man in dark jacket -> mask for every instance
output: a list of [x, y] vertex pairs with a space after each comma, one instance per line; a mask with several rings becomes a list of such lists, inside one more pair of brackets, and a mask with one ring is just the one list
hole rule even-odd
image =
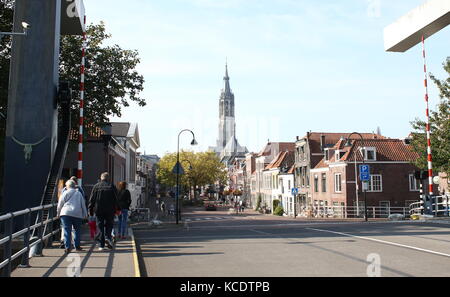
[[109, 183], [109, 173], [101, 173], [100, 182], [94, 186], [89, 199], [89, 211], [91, 216], [95, 214], [97, 218], [97, 224], [99, 231], [98, 239], [100, 244], [99, 250], [103, 250], [106, 244], [109, 249], [113, 249], [112, 242], [112, 232], [115, 214], [119, 207], [117, 199], [117, 190], [114, 185]]

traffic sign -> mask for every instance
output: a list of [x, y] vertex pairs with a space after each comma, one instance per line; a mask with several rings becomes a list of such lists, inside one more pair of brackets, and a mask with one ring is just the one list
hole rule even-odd
[[178, 174], [182, 175], [185, 174], [184, 170], [181, 164], [182, 163], [177, 162], [175, 166], [173, 167], [172, 172], [172, 173], [177, 174], [178, 171]]
[[292, 195], [298, 195], [298, 188], [292, 188], [291, 191]]
[[363, 181], [370, 181], [370, 166], [365, 164], [359, 166], [360, 172], [360, 180]]

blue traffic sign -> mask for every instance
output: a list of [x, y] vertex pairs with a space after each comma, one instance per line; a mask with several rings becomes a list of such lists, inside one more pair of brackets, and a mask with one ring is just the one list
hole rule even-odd
[[292, 188], [291, 193], [292, 191], [292, 195], [298, 195], [298, 188]]
[[370, 173], [370, 166], [365, 164], [364, 165], [360, 165], [359, 167], [360, 171], [360, 173]]
[[360, 172], [360, 180], [363, 181], [370, 181], [370, 166], [365, 164], [359, 166]]

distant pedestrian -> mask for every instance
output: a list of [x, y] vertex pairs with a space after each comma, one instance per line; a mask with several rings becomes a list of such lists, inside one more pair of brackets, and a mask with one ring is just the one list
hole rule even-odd
[[67, 190], [63, 193], [59, 201], [57, 209], [57, 213], [61, 220], [64, 230], [64, 234], [65, 252], [70, 253], [72, 249], [72, 227], [74, 230], [74, 244], [77, 251], [81, 251], [80, 237], [82, 220], [87, 218], [87, 212], [86, 205], [84, 199], [82, 195], [78, 189], [76, 189], [76, 183], [72, 180], [68, 180], [66, 183]]
[[240, 203], [240, 209], [241, 213], [243, 213], [245, 208], [244, 202], [241, 200]]
[[164, 201], [162, 201], [161, 204], [161, 210], [164, 216], [166, 213], [165, 214], [166, 210], [166, 209]]
[[113, 249], [112, 240], [112, 232], [115, 214], [119, 207], [117, 199], [117, 188], [109, 182], [109, 174], [105, 172], [101, 174], [101, 181], [94, 186], [89, 201], [89, 211], [91, 216], [95, 214], [97, 218], [97, 225], [99, 232], [98, 238], [100, 246], [98, 250], [103, 250], [106, 245], [109, 249]]
[[118, 218], [119, 219], [118, 226], [118, 238], [123, 239], [125, 239], [128, 234], [127, 222], [129, 209], [132, 201], [131, 200], [131, 195], [129, 191], [126, 187], [127, 187], [127, 183], [125, 182], [121, 182], [119, 183], [118, 194], [118, 202], [121, 212]]

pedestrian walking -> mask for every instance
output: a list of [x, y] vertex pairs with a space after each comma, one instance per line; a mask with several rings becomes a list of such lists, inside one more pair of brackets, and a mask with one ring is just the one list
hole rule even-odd
[[72, 180], [68, 180], [65, 185], [67, 190], [62, 195], [58, 203], [57, 213], [61, 220], [64, 231], [65, 252], [69, 254], [72, 250], [72, 228], [74, 231], [74, 243], [76, 251], [80, 251], [82, 250], [80, 242], [81, 228], [83, 219], [87, 218], [87, 211], [84, 198], [81, 193], [76, 187], [76, 183]]
[[242, 214], [244, 211], [245, 205], [244, 207], [244, 203], [241, 199], [240, 204], [240, 210]]
[[164, 201], [162, 201], [161, 204], [161, 210], [163, 215], [165, 216], [166, 215], [165, 211], [166, 213], [166, 207]]
[[131, 195], [129, 191], [126, 187], [127, 187], [127, 183], [123, 181], [119, 183], [118, 194], [118, 202], [121, 212], [118, 218], [118, 238], [121, 239], [125, 239], [128, 234], [127, 219], [128, 221], [128, 213], [130, 208], [131, 202]]
[[[78, 185], [78, 180], [76, 176], [72, 176], [69, 180], [71, 180], [75, 182], [75, 187], [82, 195], [84, 200], [85, 199], [86, 199], [84, 191], [81, 186]], [[61, 235], [60, 240], [61, 244], [60, 248], [65, 248], [64, 237], [64, 230], [62, 226], [61, 227]], [[61, 191], [61, 195], [66, 191], [68, 190], [67, 187], [63, 187]], [[72, 234], [72, 239], [74, 238], [74, 234]], [[87, 203], [85, 206], [86, 206], [87, 209]]]
[[97, 226], [99, 231], [98, 238], [100, 251], [104, 249], [105, 245], [110, 249], [113, 249], [112, 240], [112, 232], [115, 214], [119, 207], [117, 199], [117, 188], [109, 182], [109, 174], [105, 172], [101, 174], [100, 180], [101, 181], [94, 186], [89, 199], [89, 211], [91, 216], [95, 214], [97, 218]]

